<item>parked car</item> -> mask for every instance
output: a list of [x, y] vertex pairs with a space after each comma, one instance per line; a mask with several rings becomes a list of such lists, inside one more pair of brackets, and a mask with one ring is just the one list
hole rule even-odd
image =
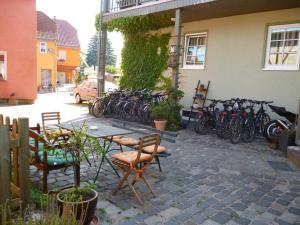
[[[96, 97], [97, 95], [97, 81], [95, 80], [85, 80], [74, 89], [74, 95], [76, 103], [81, 103], [84, 101], [88, 101]], [[114, 83], [106, 81], [105, 82], [105, 92], [108, 92], [118, 88], [117, 87]]]
[[85, 80], [74, 89], [74, 95], [76, 103], [82, 103], [82, 101], [88, 101], [96, 97], [97, 95], [97, 83], [98, 82], [94, 81]]

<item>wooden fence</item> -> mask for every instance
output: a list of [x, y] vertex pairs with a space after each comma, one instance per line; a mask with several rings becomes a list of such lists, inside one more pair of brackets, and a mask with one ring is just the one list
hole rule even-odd
[[21, 118], [12, 120], [8, 117], [4, 118], [0, 113], [0, 205], [8, 202], [11, 206], [17, 205], [21, 202], [23, 207], [27, 206], [30, 192], [29, 191], [29, 164], [30, 160], [29, 139], [29, 122], [28, 118]]

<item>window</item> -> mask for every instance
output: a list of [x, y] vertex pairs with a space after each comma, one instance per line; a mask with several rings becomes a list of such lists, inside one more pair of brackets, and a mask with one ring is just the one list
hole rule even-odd
[[300, 24], [289, 24], [291, 25], [270, 26], [268, 32], [268, 40], [266, 54], [265, 65], [265, 69], [274, 70], [299, 70], [300, 48], [300, 42], [299, 38], [300, 34]]
[[5, 51], [0, 51], [0, 80], [6, 80], [7, 78], [7, 55]]
[[48, 52], [47, 43], [48, 42], [40, 42], [40, 53], [47, 53]]
[[194, 69], [192, 68], [199, 69], [204, 69], [205, 63], [206, 47], [207, 37], [207, 33], [199, 33], [197, 34], [187, 34], [185, 38], [185, 47], [184, 64], [184, 68], [189, 68]]
[[66, 51], [62, 50], [59, 50], [58, 53], [58, 61], [62, 61], [62, 62], [66, 61]]

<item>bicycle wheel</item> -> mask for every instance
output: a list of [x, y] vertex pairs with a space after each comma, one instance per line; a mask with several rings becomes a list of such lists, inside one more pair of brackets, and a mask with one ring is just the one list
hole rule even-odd
[[242, 140], [245, 142], [252, 142], [254, 140], [255, 136], [255, 124], [253, 120], [254, 119], [248, 119], [245, 123], [245, 124], [242, 134]]
[[240, 142], [242, 130], [241, 127], [241, 119], [239, 118], [233, 118], [230, 123], [229, 127], [230, 133], [230, 139], [231, 143], [236, 144]]
[[228, 119], [230, 118], [224, 118], [221, 125], [221, 137], [225, 139], [226, 139], [230, 138], [231, 134], [230, 127], [230, 121], [232, 121]]
[[261, 115], [259, 119], [258, 130], [258, 131], [260, 134], [264, 134], [264, 131], [266, 126], [270, 121], [271, 120], [269, 115], [265, 113], [264, 113], [262, 114]]
[[103, 116], [105, 109], [105, 105], [104, 107], [103, 101], [102, 99], [98, 99], [100, 100], [95, 101], [92, 108], [92, 113], [95, 117], [99, 118]]
[[194, 128], [197, 133], [201, 135], [203, 135], [207, 134], [208, 130], [207, 127], [207, 123], [208, 119], [207, 116], [203, 115], [202, 115], [198, 117], [195, 122], [195, 128]]

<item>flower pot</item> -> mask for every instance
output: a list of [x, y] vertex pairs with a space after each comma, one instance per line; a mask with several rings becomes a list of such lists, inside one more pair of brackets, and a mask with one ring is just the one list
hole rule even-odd
[[287, 150], [287, 148], [290, 146], [294, 146], [295, 144], [295, 135], [293, 134], [286, 134], [282, 133], [279, 138], [278, 143], [278, 149], [284, 153], [286, 156]]
[[166, 126], [167, 120], [154, 120], [155, 125], [156, 129], [164, 131]]
[[90, 225], [90, 224], [95, 218], [95, 212], [97, 204], [98, 198], [98, 194], [95, 190], [91, 189], [91, 197], [88, 199], [83, 201], [73, 202], [66, 201], [61, 198], [60, 194], [65, 193], [66, 193], [72, 189], [65, 189], [58, 193], [57, 197], [58, 205], [59, 210], [61, 215], [63, 213], [64, 207], [66, 204], [68, 207], [68, 209], [74, 210], [74, 216], [75, 214], [77, 220], [83, 219], [83, 225]]

